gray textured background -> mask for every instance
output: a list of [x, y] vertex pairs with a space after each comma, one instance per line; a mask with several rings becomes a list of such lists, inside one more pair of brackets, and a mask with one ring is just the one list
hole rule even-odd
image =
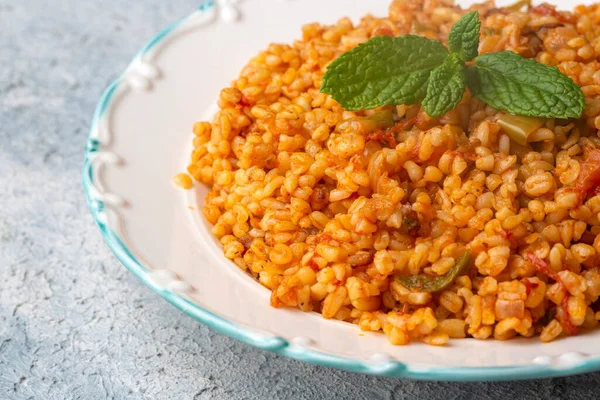
[[261, 351], [211, 331], [179, 312], [142, 285], [120, 265], [105, 246], [87, 210], [80, 183], [82, 154], [93, 109], [104, 87], [123, 70], [135, 52], [162, 27], [193, 10], [199, 0], [0, 0], [0, 399], [218, 399], [408, 398], [461, 399], [516, 398], [578, 399], [597, 397], [600, 374], [531, 382], [495, 383], [423, 383], [365, 376], [308, 365]]

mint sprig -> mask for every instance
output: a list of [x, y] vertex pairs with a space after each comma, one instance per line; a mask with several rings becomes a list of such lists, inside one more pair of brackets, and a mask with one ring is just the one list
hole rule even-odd
[[[495, 108], [505, 110], [513, 114], [539, 117], [580, 118], [585, 107], [584, 95], [580, 87], [554, 67], [547, 66], [508, 51], [478, 55], [480, 28], [478, 12], [466, 13], [452, 28], [449, 35], [449, 50], [440, 42], [418, 36], [408, 35], [393, 38], [386, 36], [375, 37], [345, 53], [331, 63], [323, 78], [321, 92], [329, 94], [348, 110], [370, 109], [386, 105], [411, 104], [421, 104], [429, 116], [435, 117], [443, 115], [459, 104], [467, 87], [475, 97]], [[474, 64], [467, 67], [465, 63], [474, 59]]]

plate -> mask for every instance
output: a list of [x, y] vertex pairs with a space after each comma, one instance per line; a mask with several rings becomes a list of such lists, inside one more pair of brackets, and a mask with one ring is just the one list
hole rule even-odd
[[415, 343], [402, 347], [391, 346], [383, 334], [361, 332], [357, 326], [337, 321], [325, 320], [319, 314], [269, 307], [269, 292], [226, 259], [199, 211], [208, 189], [199, 185], [195, 190], [183, 191], [173, 187], [172, 176], [185, 169], [191, 149], [191, 125], [199, 119], [211, 119], [220, 89], [228, 85], [250, 58], [271, 42], [290, 42], [300, 36], [300, 26], [309, 22], [332, 23], [345, 14], [355, 20], [367, 13], [385, 16], [389, 1], [301, 0], [292, 1], [260, 0], [206, 2], [190, 15], [163, 30], [143, 47], [126, 70], [103, 94], [96, 109], [86, 149], [83, 176], [84, 188], [91, 212], [108, 245], [122, 263], [146, 285], [185, 313], [212, 328], [254, 346], [307, 362], [358, 372], [406, 378], [438, 380], [496, 380], [537, 378], [582, 373], [600, 369], [600, 331], [543, 344], [538, 340], [478, 341], [473, 339], [451, 340], [447, 346], [436, 347]]

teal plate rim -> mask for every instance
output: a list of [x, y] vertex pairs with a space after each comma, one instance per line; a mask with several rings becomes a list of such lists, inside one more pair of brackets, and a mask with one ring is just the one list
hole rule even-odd
[[[147, 286], [164, 299], [189, 316], [210, 328], [258, 348], [312, 364], [354, 372], [382, 376], [421, 380], [454, 381], [491, 381], [536, 379], [558, 377], [592, 372], [600, 370], [600, 357], [591, 358], [566, 368], [555, 368], [550, 365], [524, 365], [493, 367], [424, 367], [412, 368], [410, 364], [392, 361], [376, 365], [372, 362], [349, 358], [291, 345], [286, 339], [280, 337], [260, 338], [251, 329], [236, 324], [203, 308], [170, 290], [157, 285], [149, 276], [150, 269], [141, 262], [99, 215], [105, 208], [105, 203], [92, 197], [94, 178], [92, 156], [100, 150], [101, 143], [92, 136], [123, 79], [123, 74], [107, 87], [97, 104], [91, 125], [90, 136], [86, 144], [82, 176], [84, 192], [93, 218], [109, 248], [126, 268]], [[162, 30], [143, 46], [134, 59], [132, 64], [166, 38], [192, 15], [180, 19]], [[214, 0], [207, 0], [191, 15], [217, 7]]]

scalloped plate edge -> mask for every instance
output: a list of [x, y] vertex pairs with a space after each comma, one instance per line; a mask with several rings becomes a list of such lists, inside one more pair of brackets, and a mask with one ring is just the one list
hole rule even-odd
[[[209, 311], [192, 302], [185, 294], [185, 290], [166, 288], [151, 277], [151, 269], [144, 265], [123, 242], [117, 233], [108, 227], [105, 210], [121, 200], [117, 196], [102, 193], [94, 184], [94, 177], [102, 164], [98, 164], [97, 160], [101, 160], [105, 163], [118, 163], [119, 159], [102, 152], [102, 143], [98, 136], [98, 129], [116, 94], [122, 86], [127, 72], [143, 64], [143, 58], [173, 34], [202, 17], [201, 21], [206, 22], [215, 17], [218, 7], [214, 0], [208, 0], [194, 12], [164, 29], [143, 46], [124, 73], [108, 86], [97, 103], [91, 126], [89, 139], [86, 144], [82, 175], [84, 192], [93, 218], [108, 246], [118, 259], [129, 271], [161, 297], [192, 318], [219, 332], [256, 347], [288, 357], [313, 364], [355, 372], [394, 377], [425, 380], [476, 381], [520, 380], [545, 378], [572, 375], [600, 370], [600, 356], [588, 359], [581, 357], [571, 357], [571, 352], [552, 359], [541, 359], [531, 365], [476, 368], [472, 367], [425, 367], [415, 366], [388, 359], [365, 361], [325, 353], [280, 337], [266, 337], [255, 332], [250, 328], [236, 324]], [[147, 69], [130, 85], [144, 86], [150, 84], [144, 79], [156, 73]], [[229, 10], [224, 19], [235, 18], [235, 10]]]

